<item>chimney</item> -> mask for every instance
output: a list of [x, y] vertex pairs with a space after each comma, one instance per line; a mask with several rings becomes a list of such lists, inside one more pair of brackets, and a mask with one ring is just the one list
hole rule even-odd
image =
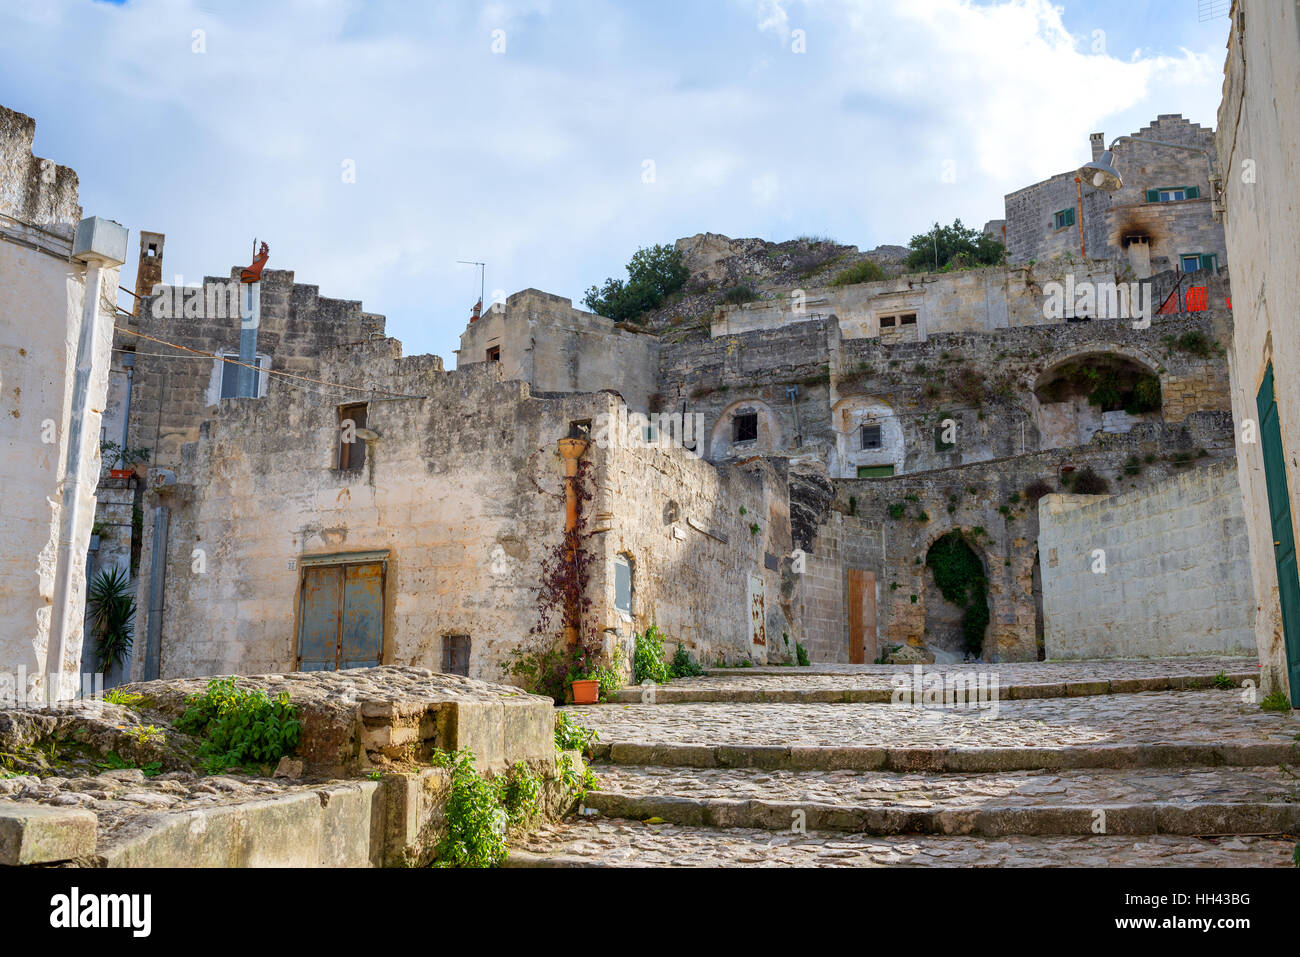
[[140, 250], [136, 277], [133, 313], [138, 315], [139, 303], [142, 298], [151, 295], [154, 286], [162, 282], [162, 259], [165, 236], [161, 233], [140, 231]]
[[1104, 136], [1103, 132], [1090, 133], [1090, 143], [1093, 163], [1098, 161], [1105, 149]]

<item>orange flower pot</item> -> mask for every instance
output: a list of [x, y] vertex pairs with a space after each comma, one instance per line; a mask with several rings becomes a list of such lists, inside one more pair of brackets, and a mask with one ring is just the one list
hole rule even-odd
[[592, 679], [576, 680], [571, 683], [571, 690], [574, 704], [593, 704], [599, 701], [599, 681]]

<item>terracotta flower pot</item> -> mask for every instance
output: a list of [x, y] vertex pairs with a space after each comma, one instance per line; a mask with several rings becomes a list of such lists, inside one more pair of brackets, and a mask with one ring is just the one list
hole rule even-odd
[[571, 689], [574, 704], [593, 704], [599, 701], [599, 682], [594, 679], [584, 679], [571, 682]]
[[130, 478], [134, 473], [134, 469], [110, 469], [109, 473], [111, 478], [118, 479], [123, 479]]

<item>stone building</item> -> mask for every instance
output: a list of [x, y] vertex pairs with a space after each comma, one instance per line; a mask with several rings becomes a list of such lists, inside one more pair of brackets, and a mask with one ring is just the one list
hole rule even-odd
[[1235, 303], [1230, 354], [1232, 404], [1239, 428], [1237, 436], [1238, 471], [1249, 538], [1252, 579], [1257, 609], [1255, 633], [1265, 689], [1287, 691], [1294, 705], [1300, 676], [1300, 590], [1295, 553], [1300, 473], [1294, 450], [1300, 414], [1300, 397], [1294, 384], [1300, 380], [1300, 324], [1294, 308], [1300, 293], [1295, 260], [1300, 241], [1295, 212], [1300, 204], [1294, 161], [1300, 147], [1300, 93], [1295, 80], [1300, 71], [1300, 14], [1294, 4], [1238, 0], [1233, 4], [1217, 142], [1224, 187], [1224, 226], [1239, 295]]
[[[1148, 126], [1114, 144], [1114, 165], [1121, 173], [1124, 185], [1114, 193], [1094, 188], [1071, 170], [1006, 195], [1005, 202], [1005, 231], [1008, 262], [1015, 264], [1059, 258], [1102, 258], [1128, 264], [1130, 276], [1141, 279], [1169, 270], [1191, 272], [1228, 266], [1222, 225], [1214, 217], [1210, 172], [1215, 153], [1215, 133], [1174, 114], [1161, 115]], [[1099, 160], [1107, 146], [1103, 133], [1090, 136], [1091, 160]]]
[[125, 258], [126, 229], [98, 217], [82, 218], [76, 173], [32, 153], [36, 123], [29, 116], [0, 107], [0, 380], [4, 409], [0, 434], [5, 450], [0, 466], [0, 486], [5, 490], [6, 514], [0, 533], [0, 610], [7, 625], [0, 632], [0, 669], [23, 694], [67, 696], [77, 691], [74, 676], [80, 672], [86, 579], [85, 557], [91, 536], [99, 467], [100, 416], [104, 409], [118, 272]]

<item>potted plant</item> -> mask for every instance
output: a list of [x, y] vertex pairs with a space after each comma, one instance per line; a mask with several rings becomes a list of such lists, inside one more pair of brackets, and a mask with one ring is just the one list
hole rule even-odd
[[99, 573], [90, 583], [86, 601], [90, 615], [90, 630], [96, 640], [101, 672], [106, 673], [114, 666], [121, 664], [130, 652], [133, 639], [135, 600], [131, 592], [129, 575], [122, 567], [116, 567]]
[[574, 704], [594, 704], [598, 702], [600, 682], [595, 661], [589, 661], [589, 654], [583, 649], [575, 659], [575, 663], [568, 676], [571, 697]]
[[128, 449], [110, 440], [103, 440], [101, 444], [101, 454], [105, 463], [109, 464], [109, 474], [111, 478], [120, 479], [128, 478], [135, 474], [135, 466], [148, 460], [152, 451], [148, 448], [136, 449]]

